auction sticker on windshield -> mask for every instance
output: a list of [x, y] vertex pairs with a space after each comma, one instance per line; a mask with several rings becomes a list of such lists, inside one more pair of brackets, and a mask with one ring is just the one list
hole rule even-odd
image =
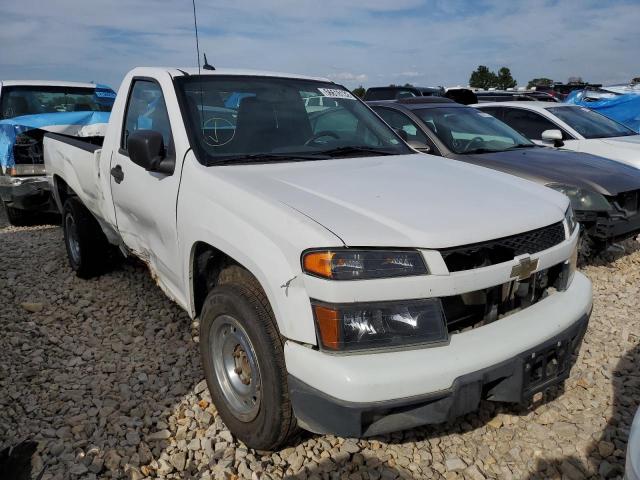
[[318, 90], [323, 96], [331, 98], [339, 98], [355, 100], [355, 99], [351, 93], [345, 90], [339, 89], [322, 88], [318, 88]]

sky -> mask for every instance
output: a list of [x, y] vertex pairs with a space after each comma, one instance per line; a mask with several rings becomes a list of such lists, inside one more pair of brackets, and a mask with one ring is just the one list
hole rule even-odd
[[[474, 1], [452, 0], [287, 0], [196, 0], [201, 49], [214, 66], [278, 71], [327, 77], [350, 88], [410, 83], [420, 86], [444, 86], [467, 85], [470, 73], [480, 64], [494, 70], [508, 66], [521, 87], [534, 77], [547, 77], [561, 82], [578, 75], [587, 81], [607, 84], [627, 82], [640, 74], [640, 0], [482, 0]], [[0, 79], [30, 79], [88, 81], [108, 84], [116, 90], [126, 72], [136, 66], [165, 66], [192, 67], [197, 65], [191, 0], [54, 0], [0, 0]]]

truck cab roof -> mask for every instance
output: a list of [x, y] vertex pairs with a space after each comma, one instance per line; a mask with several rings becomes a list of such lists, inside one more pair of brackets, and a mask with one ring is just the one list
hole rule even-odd
[[201, 69], [190, 67], [186, 68], [170, 67], [139, 67], [134, 69], [128, 74], [133, 76], [154, 75], [160, 74], [165, 72], [174, 77], [194, 75], [213, 75], [251, 76], [268, 77], [279, 77], [286, 78], [303, 79], [328, 82], [333, 83], [330, 79], [323, 77], [318, 77], [278, 72], [247, 69], [221, 68], [215, 70]]

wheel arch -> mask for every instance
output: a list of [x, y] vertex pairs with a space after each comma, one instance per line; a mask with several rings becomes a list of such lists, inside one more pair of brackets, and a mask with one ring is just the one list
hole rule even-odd
[[[259, 266], [253, 265], [250, 256], [246, 255], [244, 251], [239, 251], [237, 255], [219, 248], [206, 241], [198, 240], [191, 245], [189, 257], [188, 273], [190, 313], [193, 319], [200, 315], [206, 297], [212, 288], [216, 286], [219, 275], [224, 268], [233, 265], [241, 267], [251, 274], [256, 280], [265, 294], [273, 311], [279, 332], [283, 337], [307, 343], [315, 344], [316, 340], [315, 332], [309, 299], [305, 289], [279, 285], [290, 278], [283, 278], [282, 282], [278, 281], [278, 274], [260, 270]], [[282, 263], [277, 264], [284, 268]], [[267, 264], [264, 268], [269, 269]], [[290, 275], [295, 278], [294, 274]]]
[[53, 185], [52, 194], [59, 210], [62, 214], [65, 201], [72, 196], [78, 196], [75, 192], [60, 175], [54, 174], [53, 177]]

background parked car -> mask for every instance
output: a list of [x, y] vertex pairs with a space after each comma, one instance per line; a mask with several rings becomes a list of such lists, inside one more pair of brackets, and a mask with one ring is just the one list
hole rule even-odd
[[370, 102], [370, 106], [391, 126], [402, 134], [413, 145], [422, 151], [510, 173], [550, 187], [569, 196], [578, 220], [582, 225], [585, 235], [581, 249], [583, 255], [588, 256], [604, 248], [611, 243], [640, 234], [640, 171], [618, 162], [592, 155], [537, 146], [507, 125], [484, 112], [441, 98], [416, 98], [396, 101]]
[[45, 132], [54, 132], [69, 135], [86, 137], [90, 139], [103, 133], [101, 128], [108, 119], [116, 93], [106, 86], [87, 83], [48, 81], [0, 81], [0, 198], [5, 208], [9, 221], [13, 224], [20, 224], [33, 212], [58, 212], [51, 198], [45, 172], [42, 143]]
[[640, 169], [640, 135], [631, 129], [588, 108], [574, 105], [545, 103], [546, 102], [504, 102], [506, 103], [480, 104], [475, 107], [492, 115], [535, 142], [544, 145], [562, 147], [566, 149], [598, 155], [626, 163]]
[[460, 87], [454, 87], [445, 89], [442, 87], [424, 87], [402, 86], [389, 86], [387, 87], [374, 87], [370, 88], [366, 91], [363, 99], [366, 101], [393, 100], [405, 98], [424, 97], [445, 97], [466, 105], [478, 103], [478, 99], [474, 91], [468, 88]]
[[551, 102], [556, 103], [560, 101], [557, 98], [549, 93], [536, 91], [501, 91], [476, 91], [475, 93], [478, 99], [478, 103], [480, 103], [514, 101], [536, 101]]

